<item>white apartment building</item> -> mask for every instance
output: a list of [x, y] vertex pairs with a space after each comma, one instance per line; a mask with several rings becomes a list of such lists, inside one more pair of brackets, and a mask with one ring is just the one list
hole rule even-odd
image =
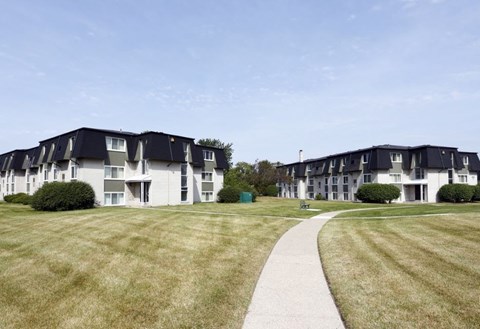
[[21, 192], [32, 194], [46, 182], [80, 180], [89, 183], [95, 191], [97, 202], [101, 205], [154, 206], [188, 204], [199, 202], [212, 202], [216, 200], [218, 191], [223, 187], [223, 173], [228, 166], [223, 149], [197, 145], [191, 138], [155, 132], [135, 133], [87, 128], [81, 128], [40, 142], [38, 147], [24, 150], [16, 150], [0, 155], [0, 197]]
[[437, 194], [440, 187], [446, 184], [459, 183], [474, 185], [478, 184], [478, 172], [480, 172], [480, 163], [477, 153], [471, 152], [460, 152], [457, 148], [427, 145], [412, 147], [384, 145], [332, 155], [325, 157], [303, 161], [302, 151], [298, 162], [285, 165], [278, 168], [284, 171], [285, 175], [278, 183], [280, 197], [304, 199], [314, 199], [316, 195], [320, 194], [327, 200], [356, 201], [356, 192], [362, 184], [374, 183], [391, 184], [397, 186], [401, 192], [401, 197], [395, 202], [437, 202]]

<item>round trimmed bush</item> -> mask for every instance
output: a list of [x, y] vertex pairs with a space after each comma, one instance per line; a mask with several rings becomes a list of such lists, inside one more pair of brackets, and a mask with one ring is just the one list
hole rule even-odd
[[225, 187], [221, 189], [218, 193], [218, 201], [222, 203], [236, 203], [240, 201], [240, 193], [243, 191], [239, 188], [234, 186], [225, 186]]
[[33, 209], [47, 211], [61, 211], [93, 208], [95, 203], [95, 194], [93, 188], [88, 183], [77, 181], [72, 182], [54, 182], [45, 184], [32, 196], [31, 205]]
[[265, 190], [265, 196], [276, 197], [278, 196], [278, 187], [275, 185], [269, 185]]
[[372, 203], [381, 203], [390, 202], [400, 197], [400, 190], [396, 186], [388, 184], [370, 183], [372, 184], [363, 184], [358, 190], [356, 195], [358, 199], [363, 202]]
[[19, 193], [5, 196], [4, 199], [6, 202], [10, 203], [14, 203], [27, 205], [30, 204], [31, 200], [31, 196], [27, 194], [22, 192], [23, 193]]
[[315, 200], [324, 200], [324, 198], [322, 194], [320, 193], [319, 193], [315, 196]]
[[465, 184], [448, 184], [443, 186], [439, 189], [438, 194], [439, 200], [443, 202], [455, 202], [453, 203], [462, 202], [470, 202], [475, 196], [477, 187]]

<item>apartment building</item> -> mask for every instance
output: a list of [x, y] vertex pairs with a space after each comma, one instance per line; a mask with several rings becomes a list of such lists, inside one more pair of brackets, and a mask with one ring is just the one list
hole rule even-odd
[[471, 152], [461, 152], [457, 148], [427, 145], [413, 147], [388, 145], [382, 145], [303, 161], [302, 150], [298, 162], [289, 164], [279, 167], [284, 173], [284, 177], [278, 183], [280, 197], [306, 199], [314, 199], [316, 195], [320, 194], [327, 200], [356, 201], [356, 192], [361, 185], [371, 183], [393, 184], [399, 188], [402, 196], [395, 202], [437, 202], [437, 193], [441, 186], [446, 184], [459, 183], [474, 185], [478, 184], [480, 168], [480, 162], [477, 153]]
[[22, 150], [16, 150], [0, 155], [0, 196], [23, 192], [31, 195], [46, 182], [80, 180], [89, 183], [95, 191], [97, 202], [101, 205], [151, 206], [189, 204], [200, 202], [212, 202], [216, 200], [218, 191], [223, 187], [223, 174], [228, 165], [223, 149], [197, 145], [192, 138], [156, 132], [135, 133], [88, 128], [82, 128], [39, 142], [38, 147]]

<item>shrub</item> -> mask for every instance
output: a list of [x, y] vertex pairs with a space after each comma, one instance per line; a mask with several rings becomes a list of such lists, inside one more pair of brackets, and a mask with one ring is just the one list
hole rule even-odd
[[316, 200], [324, 200], [324, 198], [322, 194], [318, 193], [315, 197]]
[[278, 196], [278, 187], [275, 185], [269, 185], [265, 190], [265, 196], [269, 196], [274, 197]]
[[438, 194], [439, 200], [445, 202], [470, 202], [474, 198], [476, 193], [477, 187], [465, 184], [448, 184], [443, 186], [439, 189]]
[[95, 194], [92, 187], [88, 183], [77, 181], [72, 182], [54, 182], [45, 184], [33, 195], [31, 205], [35, 210], [52, 211], [60, 211], [93, 208], [95, 203]]
[[383, 184], [374, 183], [370, 184], [363, 184], [358, 190], [356, 195], [358, 199], [363, 202], [374, 203], [382, 203], [389, 202], [400, 197], [400, 190], [396, 186], [388, 184]]
[[480, 184], [474, 187], [474, 195], [472, 199], [474, 201], [480, 201]]
[[240, 198], [240, 194], [242, 191], [239, 187], [233, 186], [225, 186], [225, 187], [221, 189], [218, 193], [218, 201], [222, 203], [234, 203], [239, 202]]
[[8, 195], [4, 197], [4, 200], [9, 203], [15, 203], [27, 205], [30, 204], [31, 200], [31, 196], [25, 193], [18, 193], [16, 194]]

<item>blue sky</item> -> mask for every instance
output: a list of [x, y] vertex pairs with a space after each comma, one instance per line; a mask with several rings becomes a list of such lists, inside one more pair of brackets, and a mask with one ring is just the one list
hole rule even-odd
[[196, 138], [214, 138], [233, 143], [235, 162], [262, 159], [287, 163], [298, 160], [298, 149], [304, 149], [305, 159], [382, 144], [417, 145], [426, 144], [455, 146], [465, 151], [479, 151], [480, 93], [480, 2], [476, 0], [329, 0], [265, 0], [261, 1], [239, 0], [82, 0], [0, 1], [0, 110], [1, 116], [0, 153], [36, 146], [38, 141], [81, 127], [120, 129], [136, 132], [152, 130]]

